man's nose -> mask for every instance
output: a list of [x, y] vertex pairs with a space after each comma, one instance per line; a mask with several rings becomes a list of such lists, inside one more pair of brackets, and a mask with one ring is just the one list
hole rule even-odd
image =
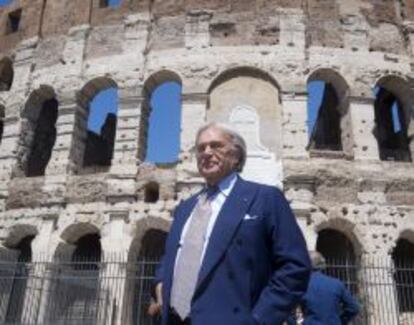
[[210, 145], [206, 145], [203, 150], [202, 153], [202, 154], [207, 155], [211, 155], [213, 151], [211, 146]]

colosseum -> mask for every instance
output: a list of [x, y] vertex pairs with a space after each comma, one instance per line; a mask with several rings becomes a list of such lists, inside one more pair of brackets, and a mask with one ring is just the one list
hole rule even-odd
[[[15, 0], [0, 10], [0, 324], [153, 324], [146, 314], [155, 264], [162, 254], [164, 241], [171, 222], [171, 212], [179, 201], [198, 190], [203, 182], [196, 170], [193, 143], [197, 128], [209, 121], [218, 120], [228, 123], [245, 135], [248, 147], [248, 158], [243, 177], [282, 188], [305, 235], [309, 249], [319, 251], [327, 258], [329, 272], [344, 281], [361, 302], [362, 311], [354, 324], [414, 324], [414, 124], [414, 0], [121, 0], [115, 5], [109, 0]], [[165, 164], [147, 161], [152, 92], [167, 81], [181, 85], [179, 155], [174, 163]], [[116, 89], [118, 100], [117, 114], [108, 115], [101, 135], [88, 130], [89, 107], [94, 98], [105, 89]], [[310, 85], [316, 82], [323, 83], [323, 94], [314, 127], [308, 133]]]

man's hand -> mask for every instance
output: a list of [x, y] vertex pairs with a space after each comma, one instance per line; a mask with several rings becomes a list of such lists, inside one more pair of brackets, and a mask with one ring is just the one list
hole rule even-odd
[[152, 317], [161, 315], [161, 312], [162, 306], [158, 303], [154, 301], [152, 301], [149, 306], [148, 309], [148, 315]]
[[161, 315], [162, 305], [162, 283], [158, 283], [155, 288], [155, 301], [153, 300], [150, 304], [149, 308], [148, 309], [148, 315], [150, 315], [152, 317]]

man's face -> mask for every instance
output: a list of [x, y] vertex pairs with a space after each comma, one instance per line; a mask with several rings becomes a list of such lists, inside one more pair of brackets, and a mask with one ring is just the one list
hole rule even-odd
[[215, 185], [222, 179], [234, 170], [237, 163], [236, 151], [230, 140], [229, 136], [219, 129], [214, 127], [210, 127], [202, 132], [199, 136], [196, 146], [197, 162], [198, 169], [201, 174], [209, 185]]

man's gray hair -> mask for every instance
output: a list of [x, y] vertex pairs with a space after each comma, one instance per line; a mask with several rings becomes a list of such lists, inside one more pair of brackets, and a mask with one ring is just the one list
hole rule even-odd
[[229, 137], [231, 143], [236, 150], [238, 158], [238, 162], [235, 169], [238, 172], [242, 172], [246, 161], [247, 154], [247, 150], [245, 141], [241, 135], [236, 131], [226, 124], [214, 122], [210, 122], [201, 127], [197, 132], [196, 137], [196, 145], [197, 147], [198, 140], [201, 134], [208, 129], [212, 128], [217, 129], [221, 131]]
[[313, 269], [317, 270], [321, 270], [326, 268], [326, 261], [322, 254], [317, 251], [310, 251], [309, 254], [311, 261]]

